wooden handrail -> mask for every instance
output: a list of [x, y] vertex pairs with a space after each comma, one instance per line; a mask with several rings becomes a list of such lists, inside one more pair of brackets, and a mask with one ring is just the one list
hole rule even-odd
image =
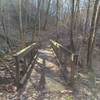
[[[39, 45], [35, 43], [32, 43], [32, 44], [26, 47], [13, 55], [14, 59], [15, 57], [16, 67], [16, 84], [18, 89], [22, 83], [23, 85], [27, 77], [30, 72], [32, 67], [35, 63], [36, 57], [38, 51], [38, 47]], [[23, 63], [23, 67], [19, 65], [22, 63], [20, 62], [23, 57], [22, 65]], [[20, 71], [21, 67], [23, 71], [23, 75], [21, 76], [22, 73]], [[27, 66], [26, 60], [28, 60], [28, 64]]]
[[20, 57], [19, 58], [23, 56], [24, 56], [34, 48], [38, 45], [35, 43], [32, 44], [25, 48], [21, 50], [12, 56], [16, 57]]
[[73, 52], [68, 49], [64, 47], [62, 47], [64, 46], [59, 43], [53, 40], [50, 40], [50, 41], [56, 48], [60, 48], [59, 47], [66, 51], [67, 52], [71, 54], [73, 54]]
[[[63, 50], [62, 51], [62, 53], [64, 49], [65, 53], [64, 51], [65, 55], [69, 57], [68, 61], [69, 59], [70, 61], [71, 72], [70, 83], [73, 84], [74, 83], [74, 79], [75, 71], [76, 67], [75, 67], [77, 64], [78, 55], [74, 53], [68, 49], [64, 47], [59, 43], [53, 40], [50, 40], [50, 42], [54, 52], [56, 55], [59, 61], [62, 65], [60, 65], [64, 67], [61, 68], [65, 68], [63, 73], [61, 73], [65, 75], [68, 73], [65, 71], [67, 66], [65, 66], [67, 65], [63, 66], [61, 59], [61, 55], [60, 57], [59, 54], [62, 55], [61, 52], [61, 51], [59, 52], [56, 51]], [[67, 53], [69, 55], [66, 55], [66, 51]], [[67, 79], [66, 76], [65, 79]], [[67, 59], [66, 58], [66, 60], [67, 60]]]
[[60, 48], [71, 55], [71, 60], [73, 60], [75, 59], [73, 58], [78, 56], [78, 54], [74, 53], [70, 50], [64, 47], [64, 46], [57, 42], [53, 40], [50, 40], [51, 44], [57, 48]]

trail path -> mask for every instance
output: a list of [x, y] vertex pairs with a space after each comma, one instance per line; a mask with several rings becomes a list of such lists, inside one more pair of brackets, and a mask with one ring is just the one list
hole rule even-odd
[[[72, 96], [72, 92], [67, 86], [66, 87], [64, 82], [61, 78], [61, 75], [59, 69], [59, 67], [56, 60], [56, 56], [54, 55], [53, 50], [50, 49], [50, 48], [47, 48], [39, 50], [39, 55], [37, 59], [37, 64], [35, 65], [30, 78], [29, 78], [26, 86], [23, 91], [24, 91], [23, 94], [21, 94], [20, 98], [24, 98], [21, 100], [67, 100], [69, 97], [69, 100], [71, 100]], [[44, 71], [44, 74], [42, 76], [43, 80], [45, 77], [45, 82], [42, 82], [42, 85], [40, 84], [39, 82], [41, 77], [42, 71]], [[40, 87], [43, 85], [45, 88], [42, 88]]]

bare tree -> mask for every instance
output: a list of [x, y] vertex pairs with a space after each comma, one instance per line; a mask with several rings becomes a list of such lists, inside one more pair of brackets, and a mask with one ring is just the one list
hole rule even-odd
[[44, 6], [45, 0], [42, 0], [42, 8], [44, 11]]
[[39, 31], [37, 35], [36, 33], [37, 27], [38, 24], [38, 29], [40, 32], [40, 12], [41, 0], [38, 0], [38, 5], [37, 9], [34, 20], [34, 27], [33, 25], [34, 31], [32, 35], [32, 41], [34, 41], [34, 37], [35, 35], [38, 36], [39, 35]]
[[[38, 41], [40, 41], [39, 35], [40, 35], [41, 24], [40, 20], [41, 21], [40, 15], [41, 17], [40, 12], [41, 0], [38, 0], [38, 9], [39, 7], [38, 12], [38, 32], [37, 37], [38, 35]], [[40, 6], [39, 4], [40, 1]]]
[[93, 12], [91, 23], [90, 34], [89, 33], [88, 45], [87, 58], [87, 65], [89, 69], [92, 69], [92, 59], [93, 47], [95, 39], [96, 32], [97, 22], [97, 18], [99, 17], [96, 17], [100, 15], [98, 13], [100, 9], [97, 9], [99, 1], [100, 0], [95, 0]]
[[75, 49], [73, 39], [73, 34], [74, 22], [74, 5], [75, 1], [73, 0], [71, 0], [71, 16], [70, 29], [70, 44], [73, 52], [74, 50], [75, 52]]
[[84, 31], [85, 35], [84, 33], [85, 37], [83, 38], [86, 38], [86, 36], [88, 24], [89, 20], [88, 22], [89, 18], [90, 8], [90, 0], [88, 0], [87, 12], [86, 17], [85, 26]]
[[58, 0], [56, 2], [56, 27], [58, 27], [59, 15], [59, 5], [60, 1]]
[[19, 6], [19, 24], [20, 28], [19, 26], [20, 30], [20, 34], [21, 42], [22, 47], [24, 47], [25, 39], [24, 30], [23, 32], [23, 27], [22, 14], [22, 0], [18, 0]]
[[77, 29], [79, 24], [80, 14], [80, 0], [78, 0], [76, 1], [75, 10], [75, 16], [74, 21], [75, 19], [74, 25], [77, 31], [79, 30]]
[[0, 12], [1, 16], [0, 15], [1, 19], [1, 25], [3, 29], [5, 35], [5, 39], [10, 51], [11, 51], [11, 47], [9, 38], [8, 37], [8, 33], [6, 25], [8, 23], [5, 23], [4, 8], [1, 7], [2, 5], [2, 0], [0, 0]]
[[97, 22], [96, 24], [98, 25], [96, 25], [98, 29], [100, 25], [100, 3], [98, 6], [98, 11]]
[[45, 31], [47, 23], [48, 19], [48, 15], [50, 7], [51, 0], [49, 0], [48, 3], [46, 14], [45, 20], [43, 28]]

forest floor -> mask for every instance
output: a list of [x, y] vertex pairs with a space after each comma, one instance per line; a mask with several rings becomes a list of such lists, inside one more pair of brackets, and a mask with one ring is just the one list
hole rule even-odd
[[[13, 86], [13, 77], [14, 77], [15, 73], [11, 72], [9, 72], [9, 69], [4, 72], [6, 64], [0, 64], [0, 100], [100, 100], [100, 66], [100, 54], [97, 53], [97, 51], [95, 52], [98, 54], [95, 54], [96, 56], [93, 63], [94, 63], [95, 68], [93, 73], [89, 72], [81, 71], [79, 67], [78, 71], [79, 70], [77, 74], [76, 73], [76, 78], [74, 86], [74, 88], [70, 87], [67, 85], [66, 84], [62, 78], [62, 76], [59, 69], [59, 65], [57, 61], [56, 57], [51, 48], [47, 46], [47, 48], [45, 45], [47, 45], [49, 44], [45, 41], [48, 41], [49, 38], [45, 37], [44, 41], [44, 43], [42, 42], [44, 45], [44, 47], [43, 48], [39, 50], [39, 54], [37, 60], [37, 62], [34, 67], [31, 74], [30, 78], [29, 78], [27, 83], [23, 88], [18, 91], [16, 91], [16, 88], [14, 84]], [[45, 81], [43, 82], [42, 83], [42, 87], [40, 84], [41, 75], [43, 74], [42, 71], [44, 71], [44, 75], [42, 76]], [[13, 61], [10, 59], [8, 61], [8, 62], [11, 61], [10, 66], [14, 65], [13, 64]], [[6, 76], [5, 80], [4, 78], [3, 80], [3, 76]], [[46, 36], [47, 32], [45, 32], [45, 35], [43, 34], [45, 36]], [[13, 72], [14, 68], [11, 67]], [[5, 58], [10, 58], [9, 56]], [[52, 32], [48, 32], [50, 33], [52, 34]], [[11, 75], [12, 73], [13, 75], [12, 77]], [[42, 37], [44, 36], [40, 36]], [[12, 78], [10, 78], [11, 76]], [[1, 81], [2, 80], [4, 81]]]
[[[27, 99], [25, 100], [67, 100], [67, 99], [71, 100], [73, 98], [72, 93], [72, 89], [71, 91], [69, 87], [65, 87], [64, 82], [63, 80], [62, 82], [60, 75], [59, 68], [55, 59], [56, 59], [55, 55], [53, 54], [52, 50], [51, 50], [47, 48], [45, 50], [41, 49], [40, 51], [39, 49], [39, 56], [37, 60], [37, 62], [40, 64], [36, 64], [35, 68], [33, 70], [30, 78], [27, 85], [26, 86], [25, 90], [25, 94], [23, 94], [23, 96], [25, 95]], [[41, 79], [41, 69], [43, 71], [44, 69], [45, 74], [42, 78], [45, 78], [45, 82], [42, 81], [42, 84], [39, 83], [40, 77]], [[40, 87], [44, 85], [44, 88]]]
[[[28, 80], [27, 84], [21, 89], [17, 92], [16, 93], [16, 88], [11, 82], [10, 84], [8, 80], [8, 86], [7, 83], [3, 84], [4, 85], [0, 85], [0, 100], [100, 100], [100, 77], [98, 66], [96, 65], [93, 66], [97, 66], [97, 68], [94, 70], [98, 73], [93, 73], [81, 71], [76, 75], [76, 79], [75, 84], [73, 89], [67, 85], [66, 84], [62, 78], [61, 75], [59, 68], [59, 65], [57, 61], [56, 57], [53, 52], [53, 50], [49, 47], [46, 48], [42, 49], [39, 50], [39, 54], [37, 59], [37, 63], [35, 65], [33, 69], [30, 77]], [[45, 87], [43, 88], [41, 88], [39, 81], [40, 80], [42, 73], [40, 72], [44, 71], [44, 76], [41, 77], [43, 77], [45, 78], [45, 82], [41, 84]], [[5, 81], [6, 82], [8, 78], [9, 79], [9, 75], [8, 75], [6, 71], [6, 76], [8, 76], [8, 77]], [[98, 59], [99, 59], [99, 56], [95, 57]], [[97, 74], [97, 78], [96, 76]], [[2, 84], [2, 82], [0, 83]]]
[[[37, 59], [37, 62], [33, 69], [30, 77], [28, 80], [27, 84], [21, 89], [17, 92], [16, 93], [16, 88], [12, 84], [5, 87], [4, 86], [0, 86], [0, 100], [100, 100], [100, 78], [97, 79], [93, 73], [91, 74], [92, 73], [79, 72], [77, 75], [77, 76], [74, 87], [73, 89], [67, 85], [66, 85], [61, 76], [61, 75], [57, 61], [52, 49], [50, 48], [46, 48], [44, 49], [40, 49], [39, 51], [39, 55]], [[42, 78], [46, 80], [42, 81], [42, 85], [41, 85], [39, 80], [41, 79], [41, 74], [42, 76]], [[44, 75], [42, 75], [41, 71], [44, 71]], [[42, 87], [43, 85], [44, 87], [44, 88]]]
[[[27, 84], [23, 87], [24, 88], [18, 91], [19, 92], [14, 91], [14, 87], [13, 87], [9, 85], [8, 88], [9, 86], [8, 90], [10, 90], [12, 87], [12, 91], [8, 91], [4, 90], [4, 88], [1, 89], [0, 96], [0, 100], [65, 100], [69, 99], [67, 100], [72, 100], [73, 96], [71, 95], [73, 94], [71, 89], [67, 86], [66, 88], [64, 81], [61, 78], [60, 69], [59, 71], [59, 66], [57, 64], [56, 57], [51, 49], [46, 48], [45, 50], [41, 49], [39, 51], [39, 55], [37, 59], [37, 64], [35, 65], [33, 70], [32, 71], [30, 78], [29, 77]], [[42, 89], [39, 83], [39, 81], [41, 77], [42, 73], [41, 74], [41, 70], [44, 71], [42, 70], [43, 68], [45, 73], [42, 77], [42, 78], [44, 77], [45, 79], [45, 82], [41, 85], [44, 85], [44, 89], [43, 87]]]

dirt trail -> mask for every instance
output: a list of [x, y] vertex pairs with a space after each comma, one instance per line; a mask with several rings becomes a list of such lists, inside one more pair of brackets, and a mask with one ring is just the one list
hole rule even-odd
[[[39, 54], [35, 65], [32, 71], [30, 78], [29, 77], [27, 84], [22, 88], [24, 89], [20, 89], [20, 91], [12, 93], [8, 93], [2, 92], [2, 94], [0, 94], [0, 100], [65, 100], [69, 99], [67, 100], [72, 100], [73, 96], [72, 97], [72, 92], [69, 88], [69, 87], [66, 86], [61, 76], [61, 73], [60, 73], [58, 64], [56, 60], [56, 56], [54, 54], [52, 49], [50, 48], [44, 48], [46, 49], [41, 49], [39, 50]], [[42, 82], [40, 82], [41, 78], [42, 76]]]
[[[66, 90], [66, 86], [65, 86], [63, 81], [61, 79], [58, 65], [57, 64], [55, 55], [54, 55], [52, 50], [47, 48], [45, 50], [41, 49], [40, 51], [39, 49], [39, 56], [37, 60], [38, 64], [35, 65], [35, 67], [32, 72], [31, 77], [30, 77], [26, 86], [23, 93], [20, 97], [20, 98], [24, 98], [21, 100], [67, 100], [67, 98], [72, 98], [72, 92], [68, 87]], [[45, 77], [45, 81], [42, 85], [44, 85], [44, 88], [41, 88], [41, 85], [39, 82], [41, 77], [41, 71], [44, 71], [45, 75], [43, 76], [42, 77], [42, 78]]]
[[[61, 75], [59, 68], [59, 64], [57, 62], [56, 57], [53, 51], [50, 47], [46, 47], [48, 48], [41, 49], [39, 50], [39, 54], [35, 65], [32, 71], [30, 78], [29, 78], [27, 83], [24, 88], [17, 92], [11, 94], [6, 92], [4, 92], [0, 93], [0, 100], [92, 100], [90, 99], [96, 100], [100, 100], [100, 82], [99, 80], [95, 81], [97, 82], [95, 85], [94, 80], [95, 78], [93, 79], [94, 76], [90, 73], [86, 74], [87, 73], [77, 73], [80, 75], [77, 75], [77, 79], [75, 83], [75, 90], [73, 93], [72, 91], [65, 83]], [[94, 99], [94, 96], [98, 97], [96, 98], [98, 99]], [[42, 80], [40, 83], [41, 78], [42, 76]], [[99, 70], [98, 71], [99, 73]]]

